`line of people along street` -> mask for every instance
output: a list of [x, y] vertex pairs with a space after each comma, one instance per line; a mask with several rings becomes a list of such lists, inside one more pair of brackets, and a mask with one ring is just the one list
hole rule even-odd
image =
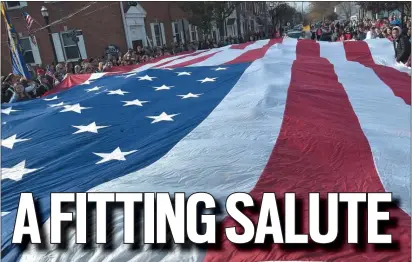
[[[161, 47], [142, 47], [138, 46], [136, 50], [128, 49], [124, 54], [120, 52], [108, 54], [98, 57], [93, 57], [86, 59], [80, 59], [75, 63], [70, 62], [48, 65], [44, 66], [40, 65], [35, 68], [29, 67], [31, 79], [26, 79], [17, 75], [10, 74], [1, 78], [2, 103], [11, 103], [28, 100], [40, 97], [60, 83], [69, 74], [86, 74], [113, 71], [115, 67], [135, 65], [143, 63], [149, 63], [156, 59], [181, 53], [187, 51], [202, 50], [221, 47], [228, 45], [237, 44], [264, 39], [274, 38], [287, 35], [283, 28], [271, 32], [267, 35], [262, 31], [257, 32], [246, 36], [232, 37], [225, 37], [218, 41], [213, 39], [196, 42], [191, 42], [185, 45], [181, 43], [173, 43], [168, 46], [164, 45]], [[311, 25], [308, 36], [302, 35], [302, 38], [310, 38], [314, 40], [335, 42], [352, 40], [350, 41], [380, 38], [386, 38], [393, 42], [393, 46], [395, 53], [395, 59], [409, 67], [411, 66], [411, 25], [410, 20], [405, 21], [405, 27], [401, 29], [400, 24], [396, 18], [374, 20], [366, 19], [361, 21], [331, 22], [316, 23]]]

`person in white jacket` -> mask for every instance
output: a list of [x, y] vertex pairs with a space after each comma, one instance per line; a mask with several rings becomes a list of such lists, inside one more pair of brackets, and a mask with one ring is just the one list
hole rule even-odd
[[372, 26], [368, 31], [366, 35], [366, 39], [375, 39], [376, 37], [375, 27]]

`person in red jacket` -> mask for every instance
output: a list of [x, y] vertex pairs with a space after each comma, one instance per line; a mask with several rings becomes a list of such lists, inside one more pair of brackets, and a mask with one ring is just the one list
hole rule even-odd
[[352, 39], [352, 35], [349, 28], [346, 28], [344, 34], [344, 40], [350, 40]]

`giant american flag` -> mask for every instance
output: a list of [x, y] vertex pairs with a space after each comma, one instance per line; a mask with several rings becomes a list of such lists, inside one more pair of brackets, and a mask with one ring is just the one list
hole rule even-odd
[[[411, 81], [409, 69], [398, 66], [395, 61], [392, 43], [385, 39], [331, 43], [286, 38], [257, 41], [163, 58], [147, 64], [113, 69], [108, 73], [68, 76], [56, 89], [41, 99], [2, 106], [2, 260], [7, 261], [149, 261], [258, 261], [281, 260], [342, 261], [410, 261], [410, 213], [410, 123]], [[122, 212], [116, 213], [112, 235], [115, 244], [112, 250], [86, 249], [76, 244], [72, 233], [66, 250], [58, 250], [52, 245], [44, 250], [31, 246], [22, 253], [19, 246], [10, 244], [20, 192], [32, 192], [39, 203], [40, 216], [45, 232], [49, 232], [50, 192], [209, 192], [222, 204], [232, 192], [248, 192], [258, 201], [264, 192], [274, 192], [280, 196], [287, 192], [295, 192], [303, 201], [303, 232], [307, 232], [308, 192], [319, 192], [324, 198], [328, 192], [380, 192], [391, 191], [399, 203], [389, 211], [397, 225], [387, 230], [399, 246], [395, 249], [376, 249], [369, 245], [359, 248], [344, 243], [338, 248], [316, 247], [312, 249], [286, 248], [281, 245], [271, 245], [266, 248], [242, 249], [231, 244], [222, 232], [220, 249], [184, 249], [178, 246], [169, 250], [131, 249], [122, 243]], [[224, 218], [223, 225], [235, 225], [232, 219]], [[248, 214], [254, 222], [258, 215]]]

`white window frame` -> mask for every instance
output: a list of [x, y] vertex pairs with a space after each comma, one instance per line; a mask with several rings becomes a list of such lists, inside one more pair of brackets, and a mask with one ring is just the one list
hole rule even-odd
[[[158, 23], [154, 23], [154, 37], [156, 40], [156, 45], [159, 46], [162, 44], [163, 44], [161, 32], [161, 25]], [[157, 36], [155, 28], [158, 27], [159, 34]]]
[[[152, 39], [153, 45], [159, 47], [160, 47], [162, 43], [162, 45], [166, 44], [167, 45], [165, 36], [164, 25], [163, 23], [151, 23], [150, 26], [151, 27]], [[156, 36], [155, 30], [155, 26], [159, 26], [160, 33], [160, 37], [161, 43], [157, 41]]]
[[7, 10], [20, 9], [18, 8], [26, 7], [27, 5], [27, 1], [16, 1], [14, 2], [19, 2], [19, 6], [15, 6], [11, 7], [8, 6], [8, 2], [4, 2], [6, 3]]
[[33, 63], [30, 63], [30, 65], [36, 65], [36, 59], [33, 48], [31, 42], [30, 37], [22, 37], [21, 36], [20, 41], [25, 40], [27, 39], [29, 42], [30, 48], [32, 49], [26, 51], [31, 51], [32, 53], [32, 54], [34, 61]]
[[[196, 26], [189, 24], [190, 36], [190, 40], [191, 42], [196, 41], [198, 41], [199, 37], [198, 39], [198, 30], [197, 26]], [[196, 38], [194, 40], [193, 37], [192, 33], [195, 32], [195, 34]], [[194, 29], [194, 30], [191, 29], [195, 28]]]
[[[61, 44], [64, 57], [64, 60], [67, 62], [76, 62], [80, 60], [78, 59], [83, 59], [82, 57], [82, 53], [80, 47], [81, 46], [78, 46], [79, 43], [78, 41], [77, 45], [71, 45], [66, 46], [63, 39], [63, 34], [69, 34], [72, 32], [70, 31], [62, 31], [64, 32], [60, 32], [59, 37], [60, 35], [60, 42]], [[78, 51], [80, 56], [81, 57], [75, 58], [68, 59], [67, 56], [66, 51], [66, 47], [72, 47], [70, 46], [75, 46], [76, 48], [78, 47]]]
[[[177, 35], [179, 35], [180, 42], [181, 41], [183, 41], [182, 37], [179, 31], [179, 23], [177, 22], [173, 22], [171, 23], [172, 25], [172, 30], [173, 38], [174, 42], [177, 42]], [[177, 33], [176, 30], [176, 25], [177, 27]]]

